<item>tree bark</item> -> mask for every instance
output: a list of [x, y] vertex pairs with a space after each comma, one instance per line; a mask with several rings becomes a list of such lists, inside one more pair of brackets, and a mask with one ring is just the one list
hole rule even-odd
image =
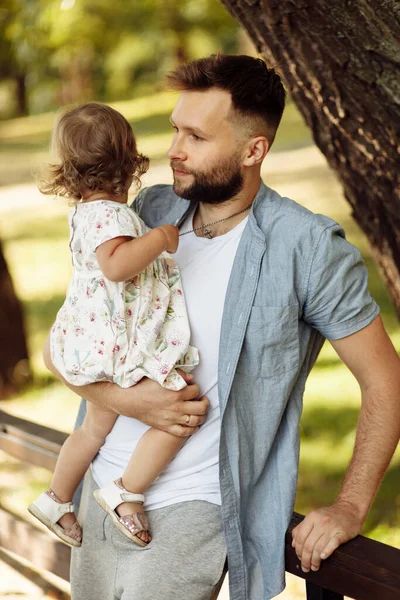
[[3, 254], [0, 243], [0, 399], [4, 399], [17, 391], [22, 385], [28, 381], [30, 375], [26, 342], [24, 331], [22, 308], [15, 294], [12, 283]]
[[354, 217], [367, 236], [374, 256], [400, 316], [400, 168], [399, 154], [400, 124], [400, 6], [397, 0], [385, 0], [371, 3], [366, 0], [318, 0], [314, 2], [287, 0], [222, 0], [223, 4], [243, 26], [268, 64], [277, 68], [298, 108], [312, 131], [315, 141], [343, 185], [345, 197], [351, 205]]

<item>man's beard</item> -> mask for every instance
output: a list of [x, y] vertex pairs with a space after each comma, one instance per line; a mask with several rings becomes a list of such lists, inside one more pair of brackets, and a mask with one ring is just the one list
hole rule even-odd
[[[203, 171], [186, 171], [183, 166], [182, 170], [191, 174], [194, 178], [193, 183], [185, 187], [184, 184], [175, 179], [173, 189], [177, 195], [188, 200], [193, 201], [216, 205], [226, 202], [238, 194], [243, 189], [243, 177], [241, 171], [238, 157], [231, 157], [230, 159], [218, 164], [207, 172]], [[171, 167], [179, 170], [181, 166], [178, 161], [171, 161]]]

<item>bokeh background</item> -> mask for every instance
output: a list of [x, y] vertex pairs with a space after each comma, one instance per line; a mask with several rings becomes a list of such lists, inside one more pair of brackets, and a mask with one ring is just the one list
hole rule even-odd
[[[48, 145], [57, 110], [64, 104], [94, 100], [110, 103], [124, 114], [131, 123], [138, 140], [139, 149], [151, 158], [151, 167], [142, 185], [172, 182], [166, 155], [172, 133], [168, 119], [177, 97], [163, 89], [163, 76], [181, 62], [217, 52], [257, 54], [251, 41], [217, 0], [152, 0], [113, 2], [106, 0], [3, 0], [0, 13], [0, 238], [16, 292], [23, 305], [33, 382], [9, 400], [0, 401], [0, 409], [42, 424], [66, 431], [73, 428], [79, 399], [51, 376], [42, 363], [41, 350], [48, 331], [63, 300], [70, 273], [66, 201], [41, 196], [35, 185], [35, 174], [49, 158]], [[352, 450], [360, 398], [357, 384], [327, 342], [307, 384], [301, 428], [302, 445], [296, 510], [303, 513], [334, 500]], [[370, 254], [366, 238], [353, 220], [340, 186], [317, 148], [294, 105], [289, 101], [274, 147], [264, 163], [263, 178], [267, 184], [314, 211], [328, 215], [344, 225], [349, 240], [360, 248], [369, 270], [371, 291], [380, 306], [385, 325], [396, 348], [400, 350], [400, 334], [394, 310]], [[363, 530], [363, 534], [400, 548], [400, 452], [396, 452]], [[25, 506], [48, 485], [51, 476], [47, 471], [21, 463], [0, 452], [0, 504], [30, 519]], [[50, 598], [44, 589], [9, 567], [10, 558], [0, 548], [0, 598]], [[282, 599], [304, 597], [302, 581], [291, 578]], [[225, 585], [220, 598], [229, 598]]]

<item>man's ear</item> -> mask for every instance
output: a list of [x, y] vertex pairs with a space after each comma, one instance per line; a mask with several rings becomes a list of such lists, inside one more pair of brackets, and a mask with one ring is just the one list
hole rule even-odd
[[245, 150], [245, 154], [243, 162], [243, 166], [250, 167], [259, 164], [263, 161], [269, 150], [269, 142], [265, 136], [259, 136], [251, 138], [248, 143]]

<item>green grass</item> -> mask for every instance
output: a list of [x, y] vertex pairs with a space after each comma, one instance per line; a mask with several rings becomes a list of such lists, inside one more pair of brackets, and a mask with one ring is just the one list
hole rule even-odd
[[[0, 185], [10, 185], [32, 181], [32, 172], [37, 171], [41, 164], [48, 159], [48, 151], [52, 128], [56, 120], [56, 113], [49, 113], [41, 115], [21, 118], [0, 122]], [[164, 92], [147, 97], [113, 104], [130, 122], [137, 138], [139, 150], [150, 158], [154, 165], [164, 160], [170, 144], [172, 131], [169, 118], [177, 98], [176, 93]], [[310, 144], [311, 138], [310, 133], [300, 118], [293, 104], [289, 103], [287, 108], [274, 145], [275, 149], [282, 151], [287, 149], [302, 147]]]
[[[41, 361], [41, 349], [50, 326], [63, 299], [70, 274], [66, 206], [55, 203], [40, 209], [8, 212], [6, 218], [1, 217], [0, 234], [18, 294], [24, 305], [29, 347], [35, 378], [34, 384], [17, 397], [3, 404], [2, 408], [40, 423], [69, 431], [73, 426], [79, 399], [48, 375]], [[339, 488], [346, 465], [351, 455], [360, 400], [358, 387], [353, 377], [342, 364], [330, 345], [326, 344], [307, 384], [301, 428], [302, 445], [299, 482], [296, 509], [301, 512], [332, 502]], [[326, 214], [337, 220], [345, 227], [349, 239], [361, 249], [369, 271], [371, 291], [380, 305], [386, 328], [399, 351], [400, 347], [400, 333], [391, 302], [370, 255], [366, 238], [351, 218], [349, 206], [344, 202], [339, 185], [325, 165], [304, 159], [311, 139], [294, 107], [289, 105], [283, 125], [274, 147], [275, 161], [267, 162], [265, 179], [270, 186], [298, 200], [312, 210]], [[43, 116], [0, 123], [0, 178], [5, 177], [8, 183], [30, 181], [29, 168], [45, 155], [54, 115]], [[173, 107], [175, 96], [168, 94], [119, 104], [119, 108], [134, 124], [141, 150], [157, 161], [161, 160], [168, 146], [171, 134], [167, 118]], [[400, 452], [396, 453], [365, 525], [364, 534], [400, 547]], [[38, 491], [47, 485], [50, 476], [46, 471], [13, 461], [0, 452], [0, 471], [2, 502], [22, 510]], [[303, 147], [307, 150], [296, 154], [279, 152]], [[10, 160], [11, 154], [15, 163], [15, 171]], [[293, 172], [288, 173], [287, 166], [293, 167]], [[300, 165], [291, 164], [298, 159]]]

